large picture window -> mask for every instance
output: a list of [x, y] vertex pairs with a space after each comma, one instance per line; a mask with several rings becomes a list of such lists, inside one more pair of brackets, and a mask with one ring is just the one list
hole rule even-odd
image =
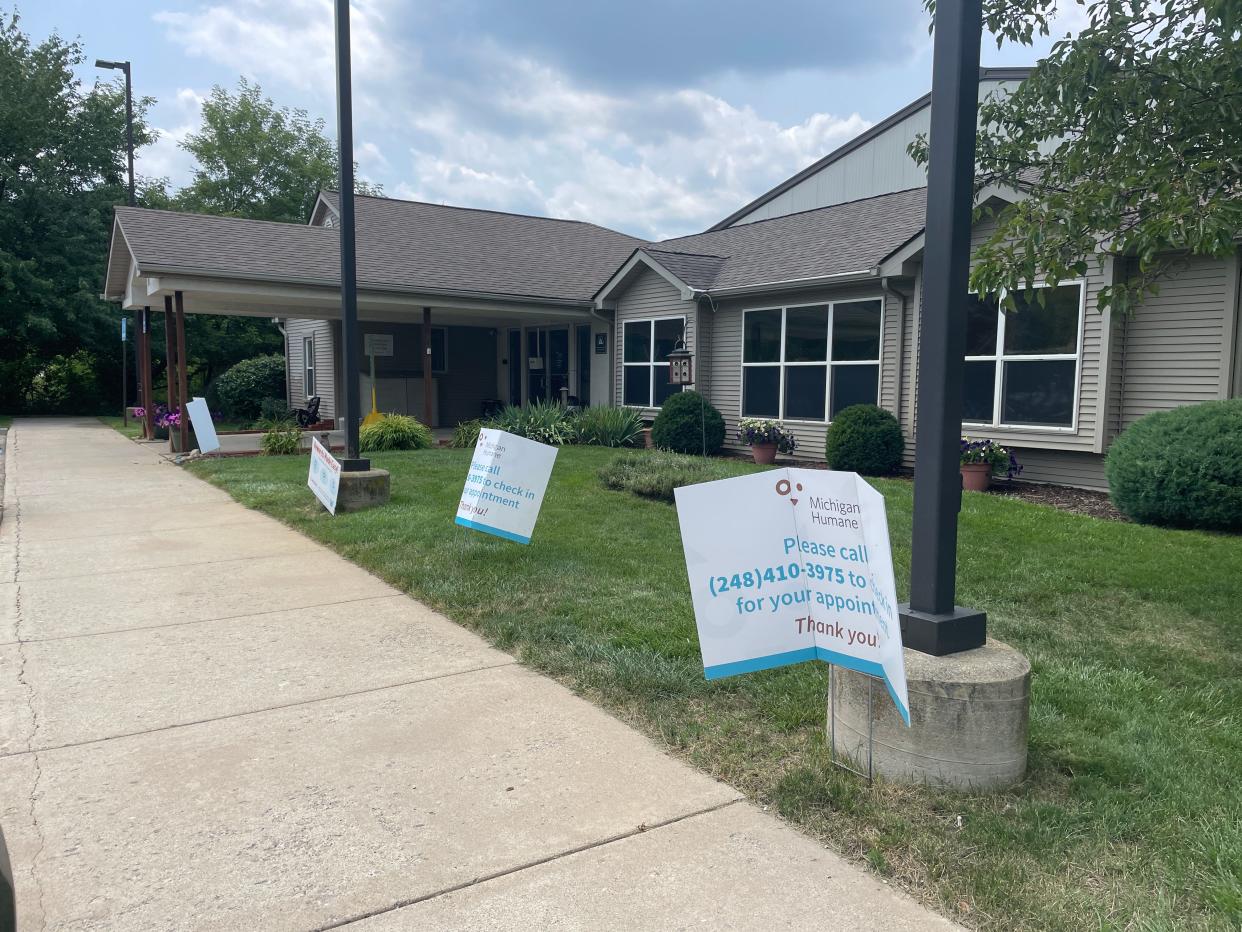
[[968, 423], [999, 427], [1043, 427], [1062, 429], [1073, 427], [1081, 350], [1080, 339], [1084, 289], [1081, 282], [1040, 288], [1014, 295], [1015, 311], [1003, 312], [996, 297], [968, 295], [963, 420]]
[[686, 322], [683, 316], [642, 320], [623, 321], [623, 382], [622, 401], [626, 406], [659, 408], [670, 395], [681, 391], [682, 386], [669, 384], [669, 365], [667, 357], [683, 334]]
[[743, 320], [742, 416], [825, 422], [850, 405], [878, 402], [882, 301], [878, 298], [744, 311]]

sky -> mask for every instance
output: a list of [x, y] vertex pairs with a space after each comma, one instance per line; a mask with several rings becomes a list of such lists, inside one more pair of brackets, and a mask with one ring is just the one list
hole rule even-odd
[[[380, 183], [389, 197], [585, 220], [653, 240], [700, 231], [929, 90], [932, 45], [921, 0], [627, 0], [356, 0], [351, 4], [356, 156], [361, 177]], [[275, 101], [326, 119], [328, 136], [336, 136], [332, 0], [26, 0], [17, 4], [24, 29], [37, 40], [53, 31], [83, 41], [87, 58], [80, 77], [93, 82], [95, 58], [132, 60], [136, 93], [158, 99], [149, 116], [161, 138], [139, 155], [137, 173], [185, 184], [194, 164], [179, 142], [198, 127], [200, 103], [215, 84], [232, 89], [243, 74]], [[998, 45], [984, 35], [983, 65], [1030, 65], [1081, 19], [1080, 8], [1069, 2], [1052, 35], [1031, 48]]]

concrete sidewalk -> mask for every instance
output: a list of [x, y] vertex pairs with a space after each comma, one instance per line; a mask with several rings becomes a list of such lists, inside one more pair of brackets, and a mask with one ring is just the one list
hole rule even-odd
[[18, 884], [19, 928], [309, 930], [677, 928], [919, 930], [956, 928], [740, 798], [736, 791], [665, 755], [642, 735], [324, 548], [256, 513], [93, 420], [19, 420], [9, 433], [0, 544], [0, 815]]

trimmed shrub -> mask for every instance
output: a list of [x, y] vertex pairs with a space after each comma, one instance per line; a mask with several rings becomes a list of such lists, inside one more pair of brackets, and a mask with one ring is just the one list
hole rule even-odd
[[360, 452], [371, 452], [425, 449], [433, 445], [433, 435], [431, 430], [413, 417], [393, 413], [381, 414], [378, 420], [372, 423], [361, 425], [359, 433], [359, 444]]
[[453, 448], [472, 448], [477, 445], [479, 434], [482, 424], [478, 418], [461, 422], [456, 425], [449, 445]]
[[640, 496], [673, 503], [675, 488], [734, 476], [740, 473], [736, 463], [723, 459], [710, 460], [699, 456], [682, 455], [663, 451], [648, 451], [623, 454], [601, 468], [598, 474], [603, 485], [608, 489], [629, 491]]
[[1117, 508], [1134, 521], [1167, 526], [1220, 530], [1242, 530], [1242, 399], [1209, 402], [1145, 415], [1117, 438], [1108, 454], [1106, 467], [1111, 497]]
[[666, 399], [652, 426], [652, 442], [658, 448], [688, 454], [715, 454], [724, 443], [725, 427], [723, 417], [700, 393], [693, 391], [683, 391]]
[[218, 409], [225, 419], [235, 421], [252, 421], [262, 416], [264, 399], [286, 397], [285, 362], [283, 355], [273, 354], [244, 360], [229, 368], [214, 381], [208, 394], [209, 406], [214, 410]]
[[626, 447], [635, 445], [641, 435], [643, 425], [641, 420], [633, 409], [621, 407], [602, 407], [598, 406], [585, 408], [578, 414], [575, 422], [577, 443], [610, 447]]
[[829, 426], [826, 443], [826, 456], [830, 469], [855, 472], [869, 476], [882, 476], [891, 474], [899, 467], [904, 447], [904, 440], [898, 420], [889, 412], [875, 405], [861, 404], [848, 407], [839, 412]]
[[289, 455], [301, 452], [301, 431], [294, 422], [262, 422], [264, 433], [260, 441], [260, 453], [267, 456], [276, 455]]

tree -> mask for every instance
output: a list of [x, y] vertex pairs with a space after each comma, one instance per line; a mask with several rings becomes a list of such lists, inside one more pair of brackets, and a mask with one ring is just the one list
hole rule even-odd
[[[337, 152], [335, 143], [324, 135], [324, 119], [312, 120], [304, 110], [279, 107], [262, 93], [260, 86], [241, 78], [235, 95], [216, 85], [202, 107], [203, 130], [190, 136], [181, 144], [199, 162], [191, 183], [177, 194], [176, 203], [185, 210], [265, 220], [307, 222], [319, 191], [334, 187], [337, 176]], [[361, 194], [381, 193], [380, 188], [359, 180], [354, 189]]]
[[[100, 406], [119, 394], [121, 352], [118, 309], [99, 300], [113, 204], [125, 202], [125, 111], [123, 86], [118, 82], [83, 87], [71, 70], [85, 59], [80, 43], [66, 41], [54, 34], [36, 45], [21, 31], [17, 13], [0, 20], [0, 99], [8, 103], [0, 108], [0, 410], [15, 411], [57, 406], [58, 386], [47, 388], [48, 398], [38, 396], [57, 373], [75, 372], [76, 401], [85, 408]], [[140, 147], [154, 140], [144, 117], [152, 99], [135, 100], [135, 145]]]
[[[998, 185], [1019, 192], [1019, 200], [996, 212], [996, 232], [977, 249], [971, 284], [982, 293], [1028, 289], [1038, 274], [1053, 282], [1084, 275], [1101, 250], [1131, 258], [1129, 276], [1101, 290], [1098, 305], [1126, 313], [1143, 294], [1158, 290], [1159, 280], [1178, 264], [1177, 254], [1223, 256], [1233, 252], [1242, 223], [1242, 87], [1242, 4], [1237, 0], [1076, 0], [1087, 12], [1087, 25], [1077, 36], [1060, 39], [1014, 92], [981, 102], [976, 186]], [[1029, 45], [1036, 34], [1047, 36], [1057, 0], [984, 0], [984, 23], [999, 40]], [[926, 139], [917, 140], [910, 148], [916, 160], [927, 162]], [[924, 0], [934, 16], [936, 0]]]

